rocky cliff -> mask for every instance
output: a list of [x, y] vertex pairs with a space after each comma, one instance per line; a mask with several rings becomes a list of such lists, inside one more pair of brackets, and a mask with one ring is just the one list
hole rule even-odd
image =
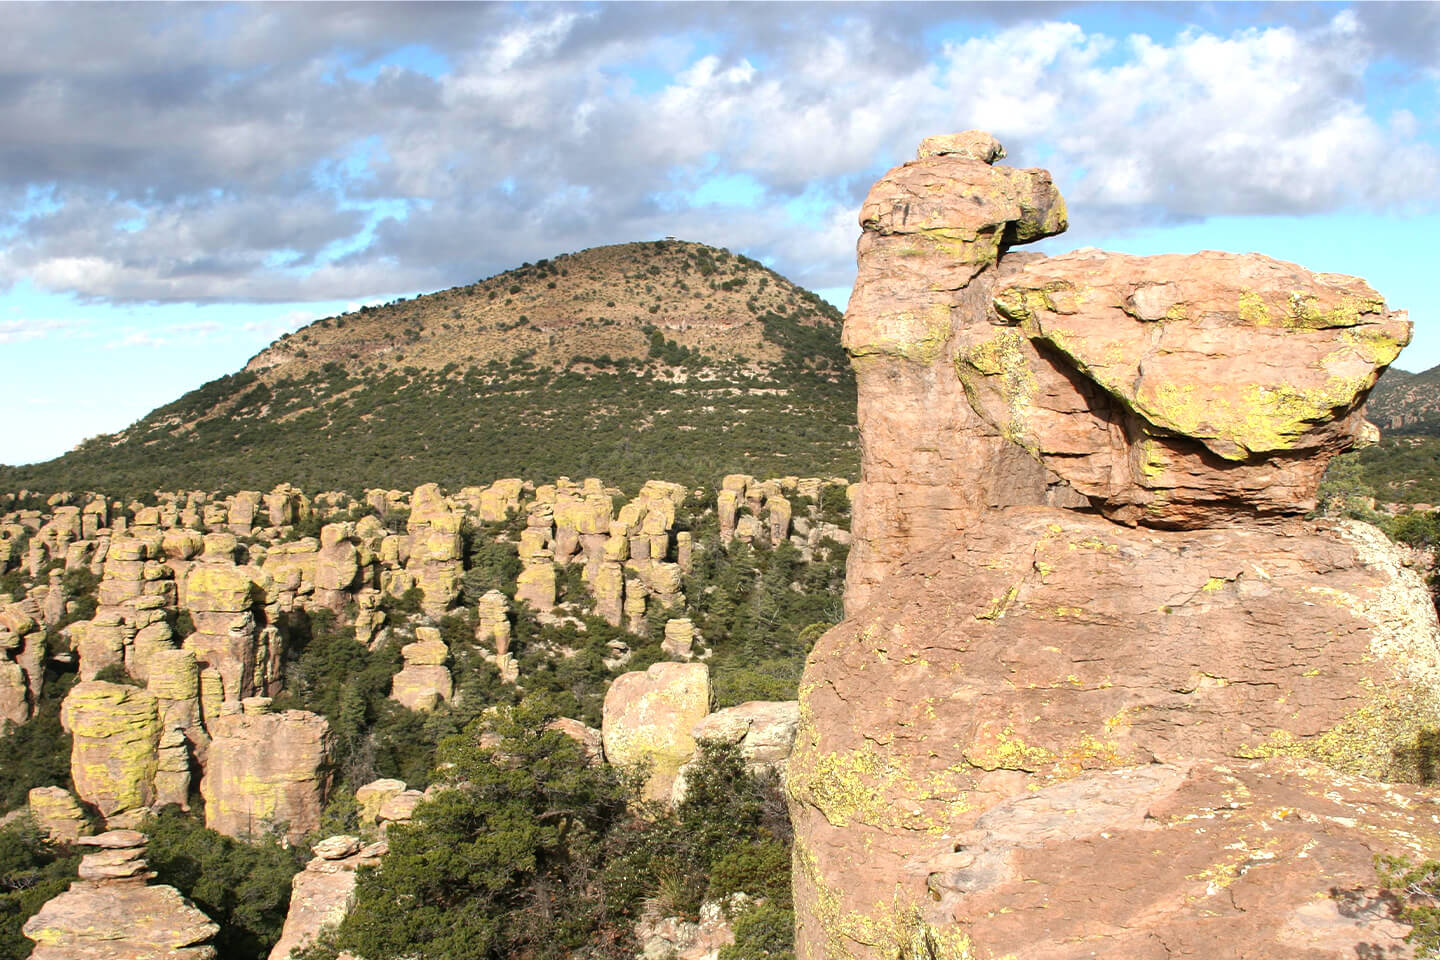
[[1384, 537], [1364, 525], [1305, 520], [1328, 459], [1374, 434], [1360, 412], [1369, 389], [1409, 338], [1409, 324], [1360, 279], [1310, 271], [1254, 254], [1132, 257], [1088, 250], [1049, 259], [1008, 249], [1065, 229], [1065, 205], [1046, 172], [994, 166], [1004, 151], [986, 134], [927, 139], [917, 158], [882, 177], [862, 207], [858, 278], [843, 334], [858, 376], [862, 452], [844, 622], [817, 642], [801, 684], [801, 724], [787, 779], [796, 840], [797, 954], [800, 958], [1337, 957], [1411, 955], [1375, 875], [1374, 856], [1434, 857], [1440, 845], [1422, 772], [1425, 733], [1440, 727], [1440, 629], [1424, 585]]

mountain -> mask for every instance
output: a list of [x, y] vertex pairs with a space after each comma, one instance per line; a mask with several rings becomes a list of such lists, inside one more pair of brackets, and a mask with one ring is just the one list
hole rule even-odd
[[1367, 417], [1378, 426], [1384, 434], [1420, 434], [1440, 437], [1440, 365], [1418, 374], [1392, 368], [1381, 377], [1372, 392], [1367, 404]]
[[238, 371], [191, 391], [116, 434], [101, 436], [46, 464], [0, 468], [0, 488], [102, 489], [136, 495], [162, 488], [267, 489], [284, 480], [311, 489], [409, 488], [431, 480], [451, 487], [504, 477], [598, 476], [635, 486], [654, 475], [696, 484], [736, 470], [762, 475], [856, 475], [855, 383], [839, 341], [841, 315], [830, 304], [749, 258], [697, 243], [668, 240], [598, 247], [531, 263], [472, 284], [319, 320], [272, 343]]

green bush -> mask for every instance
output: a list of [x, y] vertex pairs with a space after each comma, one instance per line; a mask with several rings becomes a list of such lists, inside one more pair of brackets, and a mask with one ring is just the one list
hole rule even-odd
[[67, 848], [49, 843], [26, 817], [0, 828], [0, 960], [22, 960], [30, 955], [35, 945], [21, 934], [21, 926], [47, 902], [64, 891], [75, 877], [80, 855]]
[[52, 675], [47, 680], [34, 716], [27, 722], [0, 736], [0, 810], [10, 811], [24, 805], [30, 789], [41, 786], [71, 786], [69, 765], [72, 737], [60, 726], [59, 713], [61, 703], [76, 679], [76, 674], [65, 674], [58, 677]]
[[[588, 764], [574, 741], [545, 727], [555, 713], [544, 702], [531, 700], [493, 714], [443, 742], [439, 753], [444, 789], [418, 807], [411, 825], [391, 828], [389, 850], [379, 871], [365, 871], [359, 878], [355, 908], [338, 930], [336, 944], [373, 960], [402, 956], [426, 960], [466, 960], [515, 956], [560, 957], [579, 945], [607, 919], [604, 898], [590, 881], [599, 841], [624, 814], [627, 786], [613, 766]], [[483, 737], [494, 737], [494, 746], [481, 746]]]
[[1417, 864], [1403, 857], [1380, 855], [1374, 859], [1381, 887], [1395, 893], [1399, 906], [1399, 920], [1412, 928], [1404, 939], [1416, 948], [1416, 955], [1420, 957], [1433, 957], [1440, 953], [1440, 860], [1426, 860]]
[[721, 948], [717, 960], [794, 960], [793, 938], [795, 921], [792, 908], [772, 902], [766, 902], [757, 905], [740, 915], [734, 922], [735, 943]]
[[292, 876], [302, 868], [301, 849], [287, 850], [269, 841], [251, 843], [229, 838], [205, 827], [199, 819], [170, 806], [142, 824], [141, 831], [150, 836], [146, 857], [159, 882], [172, 885], [221, 926], [215, 942], [218, 954], [228, 960], [264, 960], [282, 932], [290, 897]]

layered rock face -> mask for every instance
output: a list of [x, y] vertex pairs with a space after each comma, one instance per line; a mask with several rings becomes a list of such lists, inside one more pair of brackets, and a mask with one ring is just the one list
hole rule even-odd
[[244, 712], [221, 715], [212, 726], [213, 735], [201, 784], [207, 827], [233, 837], [259, 837], [280, 829], [292, 843], [317, 826], [330, 785], [333, 739], [326, 719], [315, 714], [296, 710], [271, 713], [266, 698], [246, 700]]
[[300, 952], [325, 928], [337, 926], [346, 917], [353, 905], [357, 871], [361, 866], [377, 867], [388, 847], [383, 841], [366, 845], [356, 836], [343, 835], [327, 838], [311, 848], [315, 855], [293, 879], [291, 897], [282, 934], [269, 955], [270, 960], [289, 960], [293, 953]]
[[1372, 431], [1359, 414], [1368, 389], [1409, 338], [1409, 325], [1362, 282], [1252, 255], [1130, 257], [1088, 251], [1052, 258], [1005, 254], [1008, 245], [1062, 230], [1064, 206], [1046, 173], [991, 166], [999, 145], [975, 133], [925, 142], [919, 160], [886, 174], [864, 204], [858, 280], [844, 334], [859, 376], [863, 460], [846, 597], [849, 619], [819, 640], [802, 679], [799, 732], [786, 777], [796, 831], [797, 955], [802, 958], [1342, 957], [1411, 955], [1376, 883], [1375, 854], [1435, 857], [1440, 840], [1421, 779], [1423, 733], [1440, 728], [1440, 631], [1428, 592], [1383, 535], [1359, 523], [1304, 521], [1326, 461]]
[[147, 883], [153, 876], [144, 860], [146, 837], [135, 831], [119, 830], [77, 840], [78, 844], [96, 849], [81, 859], [78, 880], [24, 923], [23, 934], [37, 943], [30, 960], [212, 960], [217, 954], [210, 942], [220, 928], [172, 887]]

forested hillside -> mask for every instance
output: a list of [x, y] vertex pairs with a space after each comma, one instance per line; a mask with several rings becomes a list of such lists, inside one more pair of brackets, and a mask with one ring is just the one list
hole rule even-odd
[[99, 437], [55, 461], [24, 467], [0, 467], [0, 488], [103, 489], [125, 496], [166, 488], [267, 489], [281, 482], [356, 492], [368, 485], [408, 488], [430, 481], [456, 486], [518, 475], [536, 479], [599, 474], [631, 488], [653, 475], [693, 484], [734, 469], [764, 475], [853, 475], [857, 469], [854, 379], [839, 343], [840, 316], [833, 307], [748, 258], [698, 244], [660, 241], [598, 248], [530, 264], [471, 285], [319, 321], [276, 342], [238, 371], [180, 397], [118, 434]]

